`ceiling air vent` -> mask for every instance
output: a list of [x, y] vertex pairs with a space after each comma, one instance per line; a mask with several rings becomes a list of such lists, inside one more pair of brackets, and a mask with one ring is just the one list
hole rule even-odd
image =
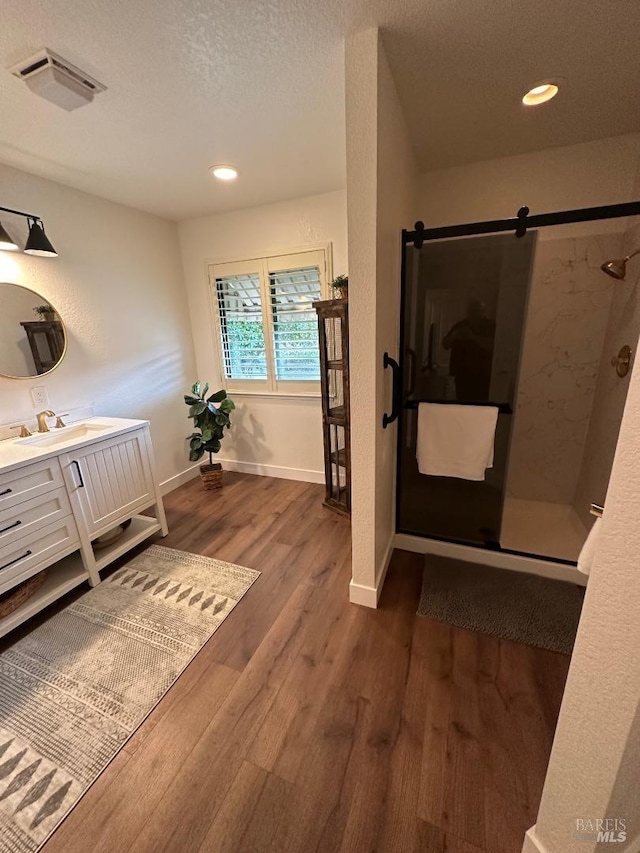
[[91, 102], [96, 94], [106, 90], [106, 87], [60, 56], [46, 47], [35, 55], [9, 69], [15, 76], [23, 80], [34, 93], [50, 101], [65, 110], [70, 111]]

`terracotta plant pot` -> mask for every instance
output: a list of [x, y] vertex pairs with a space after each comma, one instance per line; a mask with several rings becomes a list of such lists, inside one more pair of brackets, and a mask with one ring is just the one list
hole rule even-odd
[[200, 465], [200, 476], [205, 490], [211, 490], [221, 488], [223, 484], [223, 474], [222, 465], [219, 463], [214, 463], [212, 464], [204, 464]]

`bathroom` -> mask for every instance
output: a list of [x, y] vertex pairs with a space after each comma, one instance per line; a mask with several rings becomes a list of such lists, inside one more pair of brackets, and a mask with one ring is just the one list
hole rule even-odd
[[[26, 737], [28, 708], [62, 683], [59, 671], [35, 689], [0, 690], [0, 773], [0, 852], [71, 851], [364, 850], [469, 853], [580, 853], [598, 842], [576, 837], [575, 817], [626, 819], [630, 841], [636, 836], [637, 640], [640, 473], [637, 456], [640, 376], [634, 372], [640, 327], [640, 256], [629, 258], [624, 279], [606, 275], [601, 266], [640, 249], [639, 214], [535, 225], [535, 217], [639, 202], [640, 154], [635, 47], [625, 37], [639, 18], [634, 3], [595, 3], [588, 16], [546, 1], [518, 9], [501, 0], [490, 15], [475, 3], [431, 4], [428, 23], [417, 0], [400, 7], [239, 4], [137, 0], [108, 10], [67, 0], [56, 11], [38, 0], [33, 14], [9, 0], [0, 41], [0, 223], [19, 250], [0, 250], [0, 476], [57, 459], [70, 542], [56, 552], [77, 566], [67, 575], [51, 560], [45, 584], [3, 635], [0, 658], [13, 671], [39, 672], [64, 618], [83, 631], [59, 646], [66, 689], [92, 713], [64, 718], [62, 701], [48, 707], [51, 734]], [[515, 355], [501, 368], [510, 408], [500, 464], [487, 471], [499, 486], [490, 522], [469, 530], [472, 500], [433, 498], [404, 500], [403, 440], [417, 410], [403, 407], [432, 397], [450, 403], [456, 393], [448, 337], [474, 301]], [[348, 273], [350, 441], [330, 452], [350, 452], [350, 517], [327, 508], [323, 386], [315, 378], [288, 385], [277, 373], [276, 275], [313, 269], [313, 298], [331, 302], [331, 279]], [[562, 651], [420, 615], [424, 566], [451, 562], [497, 571], [569, 587], [575, 620]], [[187, 578], [165, 606], [209, 607], [212, 623], [188, 623], [188, 651], [167, 634], [129, 660], [124, 688], [115, 678], [123, 659], [82, 612], [84, 595], [102, 601], [114, 586], [128, 603], [126, 642], [148, 616], [136, 596], [159, 600], [154, 572], [176, 573], [169, 551], [187, 560]], [[266, 376], [237, 378], [226, 364], [221, 284], [248, 275], [262, 311]], [[206, 490], [189, 447], [193, 428], [184, 400], [198, 380], [235, 404], [214, 461], [222, 465], [222, 488]], [[46, 46], [97, 84], [88, 103], [68, 112], [14, 73]], [[27, 336], [9, 353], [7, 327], [62, 324], [65, 342], [48, 345], [56, 363], [30, 363]], [[401, 310], [416, 253], [433, 259], [421, 291], [428, 301], [412, 348]], [[81, 490], [116, 494], [126, 478], [140, 493], [106, 520], [88, 517]], [[90, 467], [90, 451], [109, 442], [133, 454], [118, 483]], [[508, 311], [495, 285], [505, 258], [520, 266]], [[429, 230], [509, 221], [509, 228], [429, 239]], [[591, 573], [578, 570], [577, 561], [596, 518], [602, 515]], [[522, 96], [547, 80], [559, 84], [555, 98], [529, 109]], [[25, 254], [34, 227], [43, 227], [57, 257]], [[398, 363], [406, 383], [417, 373], [413, 397], [399, 395], [384, 354]], [[422, 249], [402, 240], [420, 220], [427, 233]], [[518, 211], [527, 206], [532, 223], [516, 238]], [[105, 603], [100, 618], [114, 623], [126, 616]], [[113, 528], [119, 537], [102, 549], [91, 544]], [[212, 167], [234, 168], [235, 178], [220, 181]], [[221, 572], [220, 588], [209, 591], [208, 572]], [[40, 800], [19, 808], [37, 783]]]

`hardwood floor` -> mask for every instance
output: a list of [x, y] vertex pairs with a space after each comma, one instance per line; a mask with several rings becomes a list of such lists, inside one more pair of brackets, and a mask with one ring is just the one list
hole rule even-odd
[[163, 544], [260, 569], [262, 576], [46, 845], [43, 853], [251, 853], [259, 851], [373, 853], [520, 853], [524, 831], [534, 823], [569, 660], [565, 657], [416, 617], [423, 557], [396, 551], [377, 612], [348, 604], [350, 534], [348, 521], [322, 507], [321, 486], [228, 473], [223, 491], [205, 494], [196, 480], [166, 497], [170, 533]]

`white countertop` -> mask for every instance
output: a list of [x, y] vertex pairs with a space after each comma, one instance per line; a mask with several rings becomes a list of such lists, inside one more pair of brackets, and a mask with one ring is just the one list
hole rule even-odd
[[[60, 455], [73, 449], [83, 447], [135, 429], [148, 425], [149, 421], [131, 419], [94, 417], [73, 423], [61, 429], [51, 429], [49, 433], [34, 434], [34, 437], [38, 435], [62, 438], [67, 432], [69, 436], [68, 441], [57, 442], [55, 446], [39, 445], [27, 438], [14, 438], [0, 441], [0, 473], [12, 470], [36, 461]], [[98, 428], [94, 434], [84, 436], [80, 438], [73, 434], [84, 424], [90, 425], [94, 428]]]

